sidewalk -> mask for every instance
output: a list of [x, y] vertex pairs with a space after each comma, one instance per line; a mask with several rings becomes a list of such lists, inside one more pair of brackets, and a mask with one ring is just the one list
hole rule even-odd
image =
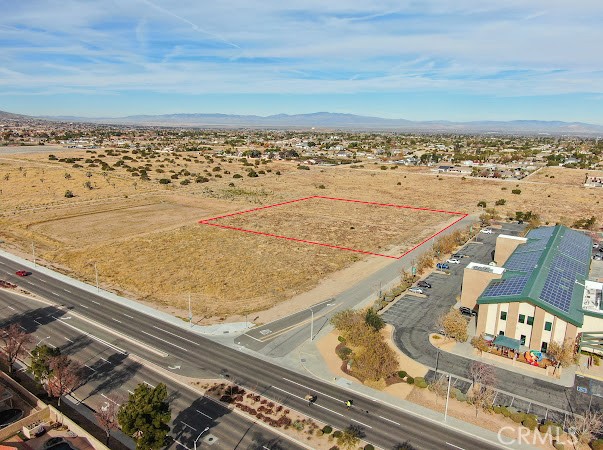
[[580, 361], [576, 369], [576, 375], [597, 380], [603, 382], [603, 361], [601, 361], [599, 366], [593, 365], [589, 368], [587, 367], [588, 357], [587, 355], [580, 355]]
[[329, 371], [316, 346], [315, 341], [311, 342], [307, 341], [299, 347], [296, 351], [281, 359], [279, 364], [299, 372], [308, 374], [325, 382], [335, 384], [341, 388], [349, 390], [359, 395], [382, 402], [407, 413], [431, 421], [437, 426], [443, 426], [468, 435], [482, 439], [490, 444], [497, 445], [501, 448], [526, 449], [533, 449], [534, 447], [524, 444], [503, 445], [499, 442], [497, 434], [493, 432], [449, 416], [445, 422], [442, 414], [411, 402], [392, 396], [380, 391], [343, 378], [336, 378], [333, 373]]

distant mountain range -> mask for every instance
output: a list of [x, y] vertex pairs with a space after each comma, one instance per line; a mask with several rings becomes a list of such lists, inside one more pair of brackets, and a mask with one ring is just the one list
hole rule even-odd
[[120, 117], [96, 117], [92, 118], [68, 116], [50, 116], [32, 117], [0, 112], [0, 118], [15, 120], [19, 118], [38, 119], [66, 122], [80, 122], [122, 125], [212, 128], [299, 129], [338, 130], [418, 132], [433, 133], [470, 133], [533, 134], [576, 135], [603, 135], [603, 126], [578, 122], [548, 121], [529, 120], [456, 122], [446, 121], [414, 121], [402, 119], [390, 119], [350, 114], [322, 112], [295, 115], [281, 114], [266, 116], [246, 115], [210, 114], [199, 113], [189, 114], [142, 115]]

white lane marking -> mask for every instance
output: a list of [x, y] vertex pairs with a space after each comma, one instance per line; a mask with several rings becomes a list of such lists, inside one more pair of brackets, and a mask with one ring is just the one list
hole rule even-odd
[[145, 381], [143, 381], [143, 382], [152, 388], [155, 388], [155, 386]]
[[210, 419], [211, 420], [212, 420], [214, 419], [210, 416], [199, 410], [197, 410], [195, 411], [202, 415]]
[[196, 432], [197, 432], [197, 429], [186, 423], [181, 421], [182, 424], [187, 427], [191, 429]]
[[379, 415], [378, 417], [380, 417], [382, 419], [390, 422], [400, 426], [400, 423], [394, 421], [385, 417]]
[[99, 302], [92, 300], [91, 301], [91, 302], [96, 304], [100, 306], [101, 304]]
[[64, 319], [62, 319], [58, 322], [77, 331], [82, 334], [91, 338], [101, 343], [114, 350], [115, 350], [124, 355], [128, 355], [126, 351], [114, 345], [109, 343], [98, 337], [82, 330], [64, 321]]
[[66, 289], [62, 289], [66, 292], [70, 293], [72, 292]]
[[69, 338], [65, 336], [64, 337], [65, 339], [72, 343], [75, 342]]
[[120, 404], [116, 402], [102, 393], [101, 392], [101, 396], [107, 400], [113, 403], [118, 406], [120, 406]]
[[80, 304], [80, 306], [86, 309], [89, 309], [88, 306], [86, 306], [82, 304]]
[[123, 313], [123, 315], [132, 319], [134, 319], [134, 317], [127, 314]]
[[179, 335], [155, 326], [152, 327], [161, 331], [174, 336], [191, 343], [199, 346], [200, 344], [196, 342], [183, 337]]
[[446, 444], [452, 447], [462, 450], [464, 450], [463, 448], [455, 445], [448, 442], [446, 442]]
[[52, 294], [56, 296], [60, 296], [61, 295], [55, 292], [51, 291]]
[[15, 310], [15, 308], [9, 305], [7, 305], [8, 308], [12, 310]]
[[283, 377], [283, 381], [284, 380], [297, 385], [301, 387], [303, 387], [311, 391], [316, 392], [327, 397], [337, 401], [343, 402], [343, 400], [339, 399], [329, 395], [316, 390], [312, 388], [306, 386], [299, 383]]
[[[308, 401], [303, 398], [275, 386], [271, 386], [275, 389], [285, 393], [291, 396], [299, 399], [305, 402], [307, 402]], [[337, 412], [323, 406], [319, 404], [314, 403], [313, 407], [314, 406], [319, 407], [326, 410], [332, 412], [330, 413], [336, 414], [342, 417], [345, 416], [342, 414]]]
[[371, 429], [372, 429], [372, 426], [365, 424], [364, 423], [359, 421], [352, 418], [350, 420], [358, 423], [362, 425]]
[[188, 352], [188, 350], [173, 343], [169, 341], [163, 339], [141, 330], [141, 332], [145, 334], [161, 341], [165, 343], [169, 344], [182, 350], [186, 352]]
[[96, 372], [96, 370], [90, 366], [86, 364], [83, 365], [88, 368], [94, 372]]
[[38, 280], [42, 282], [44, 283], [47, 283], [45, 280], [41, 279]]
[[111, 319], [114, 321], [119, 323], [123, 323], [119, 320], [114, 318]]

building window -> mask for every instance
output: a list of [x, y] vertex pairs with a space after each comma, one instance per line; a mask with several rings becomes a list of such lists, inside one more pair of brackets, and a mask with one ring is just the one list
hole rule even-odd
[[544, 353], [546, 353], [548, 348], [548, 343], [546, 342], [542, 342], [541, 348], [541, 352]]
[[532, 316], [528, 316], [527, 319], [527, 324], [531, 326], [532, 326], [534, 321], [534, 317]]
[[505, 332], [504, 334], [504, 331], [500, 330], [502, 331], [499, 331], [499, 335], [504, 336]]
[[505, 311], [501, 311], [500, 315], [500, 319], [502, 320], [506, 320], [507, 318], [507, 312]]
[[544, 330], [547, 331], [551, 331], [552, 329], [552, 322], [547, 322], [549, 321], [545, 322], [544, 326]]
[[520, 338], [520, 343], [521, 345], [525, 345], [526, 337], [525, 335], [521, 335]]
[[519, 314], [518, 322], [523, 324], [524, 322], [525, 324], [525, 315], [523, 314]]

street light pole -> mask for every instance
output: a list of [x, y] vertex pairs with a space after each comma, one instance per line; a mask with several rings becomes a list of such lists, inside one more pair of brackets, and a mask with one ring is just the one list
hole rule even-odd
[[437, 376], [438, 369], [438, 365], [439, 361], [440, 351], [439, 347], [437, 347], [437, 352], [435, 368], [435, 375]]
[[32, 249], [33, 259], [34, 267], [37, 267], [36, 261], [35, 250], [35, 243], [32, 242]]
[[194, 450], [197, 450], [197, 442], [205, 432], [209, 430], [209, 427], [206, 427], [198, 436], [195, 440], [194, 443]]
[[43, 341], [47, 339], [50, 339], [50, 336], [47, 336], [47, 337], [40, 339], [38, 343], [37, 342], [36, 347], [40, 345], [42, 342]]
[[94, 263], [95, 273], [96, 282], [97, 292], [101, 291], [99, 289], [99, 282], [97, 266], [96, 262]]
[[188, 300], [189, 318], [189, 322], [191, 329], [193, 325], [192, 321], [193, 315], [192, 316], [191, 301], [191, 296], [189, 292], [188, 296]]
[[445, 411], [444, 420], [446, 423], [447, 419], [448, 405], [449, 401], [451, 384], [451, 376], [452, 375], [448, 374], [448, 386], [446, 400]]

